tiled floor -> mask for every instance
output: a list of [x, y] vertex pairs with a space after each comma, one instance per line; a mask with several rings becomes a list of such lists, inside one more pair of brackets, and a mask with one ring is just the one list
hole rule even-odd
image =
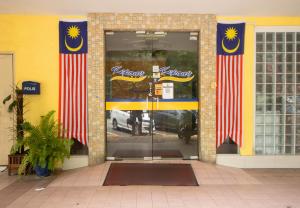
[[[194, 161], [161, 161], [164, 162], [176, 162], [191, 163], [200, 186], [196, 187], [138, 186], [101, 186], [109, 166], [110, 162], [100, 165], [92, 167], [88, 167], [64, 172], [60, 174], [42, 191], [36, 191], [37, 184], [7, 206], [11, 208], [17, 207], [28, 208], [40, 207], [45, 208], [73, 207], [88, 208], [136, 208], [140, 207], [145, 208], [212, 208], [222, 207], [239, 208], [293, 208], [300, 207], [300, 170], [291, 169], [269, 170], [263, 169], [257, 170], [247, 170], [225, 167]], [[4, 181], [0, 179], [1, 184]], [[6, 176], [0, 175], [1, 178]]]

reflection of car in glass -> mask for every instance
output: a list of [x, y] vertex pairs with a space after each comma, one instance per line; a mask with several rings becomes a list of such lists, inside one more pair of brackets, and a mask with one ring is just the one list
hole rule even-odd
[[[151, 127], [150, 122], [151, 120], [148, 111], [140, 111], [116, 110], [112, 110], [111, 113], [111, 119], [113, 127], [113, 129], [126, 129], [132, 131], [134, 135], [139, 135], [143, 133], [151, 133], [150, 131]], [[152, 126], [154, 131], [155, 129], [154, 120]], [[138, 115], [141, 114], [140, 116]]]
[[192, 136], [197, 134], [197, 113], [196, 111], [186, 110], [169, 110], [167, 111], [155, 111], [153, 114], [154, 119], [155, 123], [155, 128], [157, 129], [177, 132], [179, 139], [184, 139], [187, 144]]

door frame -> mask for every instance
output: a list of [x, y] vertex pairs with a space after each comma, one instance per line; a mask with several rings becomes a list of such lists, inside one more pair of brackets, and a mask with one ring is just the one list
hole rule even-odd
[[[197, 47], [197, 66], [198, 64], [197, 71], [198, 80], [197, 85], [197, 91], [198, 95], [197, 98], [198, 104], [200, 107], [200, 98], [201, 94], [200, 90], [201, 82], [201, 74], [200, 53], [201, 51], [199, 47], [201, 39], [201, 31], [197, 30], [193, 30], [189, 29], [185, 30], [177, 30], [167, 29], [161, 31], [165, 32], [187, 32], [185, 33], [197, 32], [198, 34]], [[106, 30], [104, 29], [103, 33], [104, 45], [104, 51], [103, 55], [104, 59], [104, 70], [105, 72], [106, 54], [106, 32], [135, 32], [139, 31], [152, 32], [162, 32], [158, 30], [152, 29], [146, 29], [148, 28], [141, 30], [124, 29]], [[106, 82], [104, 85], [104, 134], [105, 132], [104, 138], [105, 142], [104, 153], [104, 160], [107, 161], [111, 161], [108, 159], [107, 152], [108, 152], [107, 147], [108, 140], [107, 135], [107, 126], [106, 99]], [[197, 135], [197, 160], [200, 160], [200, 156], [199, 158], [200, 153], [201, 135], [201, 127], [200, 110], [199, 106], [197, 112], [198, 110], [197, 120], [198, 124], [197, 129], [198, 130]], [[152, 153], [151, 160], [156, 160], [154, 155], [153, 154], [154, 147], [153, 142], [154, 138], [152, 132], [151, 139], [151, 151]], [[130, 160], [148, 160], [147, 157], [142, 157], [138, 158], [121, 158], [119, 159]], [[164, 158], [164, 160], [173, 159], [179, 159], [181, 160], [186, 158]], [[153, 115], [153, 108], [152, 111], [152, 117]], [[153, 52], [153, 48], [152, 46], [152, 50]]]

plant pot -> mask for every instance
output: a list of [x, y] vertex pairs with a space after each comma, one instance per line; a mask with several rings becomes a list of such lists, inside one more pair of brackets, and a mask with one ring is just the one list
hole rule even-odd
[[44, 177], [46, 177], [50, 175], [50, 170], [49, 172], [48, 167], [46, 164], [46, 167], [42, 168], [41, 166], [37, 165], [36, 165], [34, 169], [37, 176]]
[[16, 154], [14, 155], [8, 155], [8, 173], [9, 177], [12, 173], [17, 173], [18, 169], [21, 164], [24, 157], [25, 156], [21, 154], [21, 155]]

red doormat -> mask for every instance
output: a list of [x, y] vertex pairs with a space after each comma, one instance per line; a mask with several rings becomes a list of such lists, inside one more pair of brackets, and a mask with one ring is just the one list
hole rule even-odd
[[150, 185], [173, 186], [199, 186], [193, 170], [190, 164], [170, 164], [158, 163], [154, 164], [144, 163], [112, 163], [109, 169], [105, 180], [103, 186], [117, 185], [121, 186], [134, 185]]
[[172, 150], [174, 149], [166, 150], [168, 149], [160, 150], [153, 150], [153, 152], [150, 150], [127, 150], [121, 149], [123, 150], [118, 150], [114, 152], [113, 157], [128, 158], [132, 158], [147, 157], [151, 157], [153, 153], [154, 158], [155, 157], [159, 156], [163, 158], [181, 158], [183, 157], [182, 153], [178, 150]]

